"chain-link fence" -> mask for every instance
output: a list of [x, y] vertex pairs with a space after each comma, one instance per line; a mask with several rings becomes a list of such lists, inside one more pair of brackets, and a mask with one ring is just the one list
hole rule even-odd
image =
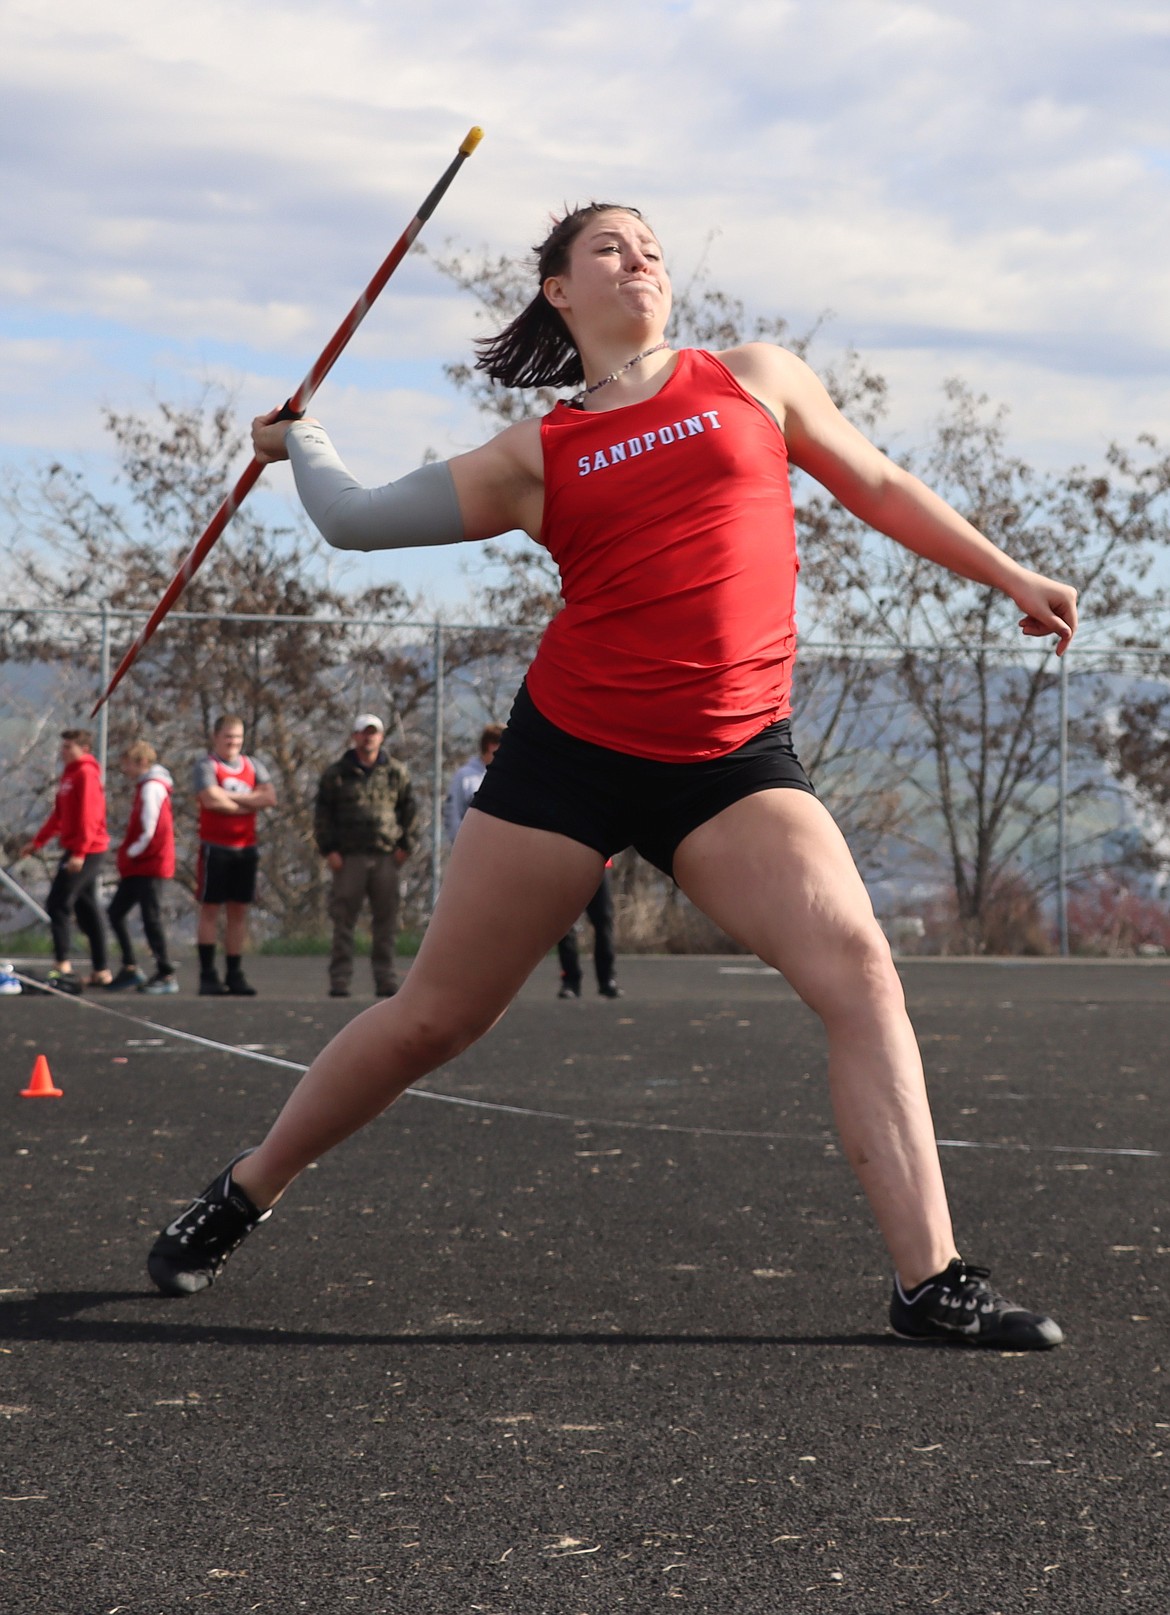
[[[1157, 800], [1110, 755], [1117, 713], [1142, 707], [1159, 714], [1170, 690], [1164, 651], [1076, 650], [1060, 660], [1038, 648], [843, 645], [808, 640], [797, 659], [794, 731], [801, 757], [852, 846], [884, 924], [902, 950], [1039, 949], [1068, 952], [1076, 894], [1104, 881], [1147, 902], [1154, 921], [1166, 843]], [[179, 869], [171, 899], [173, 924], [190, 929], [197, 839], [192, 770], [220, 710], [239, 710], [247, 726], [246, 749], [266, 761], [276, 781], [279, 807], [264, 816], [259, 929], [286, 936], [324, 933], [327, 880], [312, 840], [312, 809], [320, 771], [345, 750], [355, 714], [376, 711], [386, 722], [388, 746], [411, 770], [419, 807], [419, 851], [404, 871], [406, 924], [425, 924], [443, 874], [442, 803], [451, 771], [475, 752], [483, 725], [503, 721], [538, 636], [534, 630], [379, 619], [173, 615], [151, 646], [172, 639], [166, 655], [146, 655], [92, 723], [88, 717], [115, 660], [144, 619], [127, 611], [7, 610], [0, 614], [0, 800], [7, 867], [18, 882], [43, 899], [47, 870], [32, 860], [13, 866], [14, 851], [47, 815], [58, 775], [59, 730], [90, 726], [106, 776], [113, 843], [123, 830], [131, 792], [115, 764], [130, 739], [148, 738], [174, 776]], [[628, 947], [712, 946], [713, 938], [664, 880], [629, 853], [617, 862], [619, 933]], [[207, 671], [226, 664], [244, 681], [220, 691]], [[1001, 949], [988, 933], [988, 912], [997, 906], [1007, 932]], [[0, 892], [0, 925], [17, 924], [18, 906]]]

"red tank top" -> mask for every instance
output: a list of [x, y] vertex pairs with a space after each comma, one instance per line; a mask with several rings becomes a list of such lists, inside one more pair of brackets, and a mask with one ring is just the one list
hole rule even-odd
[[575, 737], [629, 754], [665, 761], [687, 761], [727, 754], [789, 711], [797, 560], [786, 446], [776, 421], [712, 354], [681, 350], [673, 374], [653, 398], [615, 410], [591, 414], [559, 403], [541, 422], [545, 491], [541, 540], [559, 567], [564, 608], [549, 624], [527, 677], [528, 692], [544, 716]]
[[[256, 816], [252, 813], [227, 814], [201, 804], [199, 808], [199, 835], [202, 842], [230, 848], [240, 848], [256, 845]], [[242, 753], [235, 764], [227, 764], [212, 751], [207, 760], [213, 766], [216, 784], [229, 793], [243, 793], [252, 791], [256, 785], [256, 774], [250, 759]]]

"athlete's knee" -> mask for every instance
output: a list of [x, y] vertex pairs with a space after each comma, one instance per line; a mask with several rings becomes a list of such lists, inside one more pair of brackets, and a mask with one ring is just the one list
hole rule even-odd
[[849, 928], [836, 938], [830, 956], [824, 960], [816, 982], [814, 1007], [826, 1019], [847, 1017], [883, 1015], [904, 1010], [904, 992], [887, 939], [875, 919]]
[[506, 1006], [476, 1004], [453, 994], [421, 992], [412, 993], [406, 987], [393, 1005], [399, 1022], [397, 1033], [411, 1063], [432, 1069], [456, 1057], [489, 1031], [500, 1019]]

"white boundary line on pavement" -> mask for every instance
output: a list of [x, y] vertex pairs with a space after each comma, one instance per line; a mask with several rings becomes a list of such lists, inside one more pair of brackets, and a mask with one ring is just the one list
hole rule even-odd
[[[406, 1088], [404, 1096], [483, 1111], [568, 1123], [577, 1126], [702, 1137], [825, 1144], [825, 1135], [794, 1134], [760, 1130], [738, 1130], [603, 1118], [590, 1118], [568, 1113], [476, 1100], [415, 1087]], [[175, 1038], [224, 1053], [304, 1074], [308, 1066], [242, 1046], [229, 1044], [135, 1016], [75, 994], [63, 992], [18, 972], [17, 978], [36, 992], [51, 994], [72, 1004]], [[1081, 1146], [1051, 1144], [999, 1143], [939, 1138], [936, 1142], [939, 1148], [1034, 1153], [1042, 1153], [1162, 1159], [1162, 1151], [1127, 1147]]]

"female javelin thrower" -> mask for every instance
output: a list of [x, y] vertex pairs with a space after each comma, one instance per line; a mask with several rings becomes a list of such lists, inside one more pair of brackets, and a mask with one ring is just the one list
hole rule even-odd
[[481, 344], [479, 366], [504, 385], [582, 385], [546, 416], [512, 425], [480, 448], [371, 491], [354, 483], [317, 422], [258, 417], [252, 435], [261, 462], [290, 458], [302, 503], [330, 544], [362, 550], [485, 539], [520, 528], [547, 548], [560, 567], [564, 608], [549, 624], [514, 706], [501, 746], [464, 822], [423, 945], [399, 995], [359, 1015], [319, 1054], [259, 1146], [239, 1157], [157, 1239], [147, 1265], [158, 1288], [176, 1296], [202, 1290], [302, 1170], [487, 1031], [596, 890], [606, 859], [629, 844], [670, 875], [700, 911], [781, 973], [826, 1025], [830, 1091], [840, 1137], [893, 1259], [892, 1327], [899, 1335], [1013, 1349], [1054, 1347], [1063, 1337], [1055, 1321], [1006, 1302], [956, 1250], [917, 1045], [890, 952], [844, 840], [801, 769], [788, 732], [797, 562], [787, 464], [806, 470], [858, 517], [918, 554], [1014, 600], [1024, 635], [1056, 635], [1063, 653], [1076, 629], [1075, 589], [1020, 567], [912, 476], [892, 463], [842, 417], [811, 370], [790, 352], [759, 342], [716, 353], [671, 350], [664, 339], [672, 295], [659, 241], [636, 209], [594, 203], [565, 217], [538, 250], [539, 290], [528, 308], [500, 335]]

